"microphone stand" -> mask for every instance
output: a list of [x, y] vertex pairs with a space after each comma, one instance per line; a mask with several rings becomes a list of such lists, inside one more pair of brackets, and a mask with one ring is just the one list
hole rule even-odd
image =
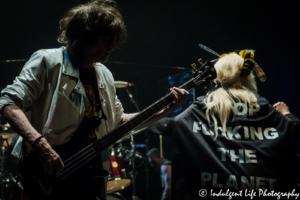
[[137, 104], [134, 99], [132, 94], [130, 92], [127, 87], [125, 88], [127, 92], [131, 102], [135, 105], [136, 109], [140, 112], [140, 110]]
[[4, 200], [4, 174], [5, 176], [4, 167], [4, 156], [6, 148], [4, 144], [6, 141], [7, 147], [8, 145], [8, 140], [3, 138], [1, 135], [0, 139], [1, 143], [0, 147], [1, 149], [1, 200]]
[[[136, 176], [135, 162], [134, 160], [136, 152], [134, 140], [132, 133], [131, 135], [131, 143], [133, 155], [131, 159], [132, 167], [133, 176], [132, 174], [133, 190], [133, 198], [135, 197], [136, 193], [136, 184], [135, 186], [136, 181], [135, 180]], [[146, 158], [146, 160], [145, 164], [146, 182], [146, 200], [150, 199], [149, 198], [149, 165]], [[125, 88], [130, 99], [130, 100], [135, 106], [138, 112], [140, 112], [140, 110], [137, 104], [134, 99], [132, 94], [130, 92], [127, 87]], [[146, 139], [145, 144], [146, 154], [147, 154], [148, 150], [149, 144], [149, 134], [147, 131], [146, 135]]]
[[136, 151], [134, 143], [133, 137], [131, 134], [131, 145], [132, 151], [131, 149], [132, 155], [131, 155], [132, 171], [132, 180], [133, 190], [132, 199], [135, 199], [136, 195], [136, 176], [135, 161], [135, 155]]
[[[136, 150], [134, 141], [133, 134], [131, 134], [131, 145], [132, 151], [131, 149], [132, 154], [131, 158], [132, 168], [132, 179], [133, 191], [132, 198], [135, 199], [136, 195], [136, 177], [135, 160]], [[134, 104], [138, 112], [140, 112], [140, 110], [138, 106], [133, 97], [133, 96], [128, 89], [129, 88], [125, 88], [127, 92], [131, 102]]]

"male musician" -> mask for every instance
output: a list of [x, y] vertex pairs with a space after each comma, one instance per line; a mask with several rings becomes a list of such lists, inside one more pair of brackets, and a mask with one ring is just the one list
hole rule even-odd
[[172, 170], [171, 162], [168, 160], [160, 156], [159, 150], [156, 148], [154, 148], [147, 152], [148, 158], [148, 160], [151, 166], [155, 171], [160, 172], [163, 179], [164, 185], [164, 189], [163, 194], [161, 199], [164, 200], [170, 200], [171, 198], [171, 168]]
[[[54, 49], [40, 50], [34, 53], [12, 85], [7, 86], [1, 93], [0, 104], [0, 114], [4, 116], [17, 133], [21, 136], [16, 145], [13, 154], [21, 159], [21, 147], [23, 142], [29, 143], [36, 151], [40, 160], [43, 164], [44, 170], [50, 174], [54, 173], [58, 176], [63, 169], [64, 165], [59, 155], [50, 146], [63, 144], [71, 138], [73, 133], [84, 119], [94, 116], [102, 118], [102, 124], [94, 131], [98, 139], [119, 125], [127, 121], [136, 114], [124, 114], [121, 102], [117, 98], [112, 74], [102, 63], [107, 61], [111, 52], [126, 39], [126, 29], [122, 17], [113, 0], [95, 0], [73, 8], [69, 10], [60, 22], [60, 35], [57, 40], [66, 46]], [[150, 123], [169, 114], [179, 107], [184, 105], [188, 91], [172, 87], [171, 94], [175, 99], [175, 103], [160, 112], [147, 122]], [[30, 111], [29, 115], [25, 116], [25, 111]], [[95, 199], [95, 196], [91, 195], [87, 198]], [[110, 152], [105, 153], [109, 156]]]

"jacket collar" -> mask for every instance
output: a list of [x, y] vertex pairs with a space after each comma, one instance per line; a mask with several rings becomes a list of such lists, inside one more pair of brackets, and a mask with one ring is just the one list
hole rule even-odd
[[75, 78], [79, 79], [78, 75], [77, 74], [76, 68], [73, 65], [66, 50], [66, 48], [63, 48], [64, 59], [63, 68], [62, 74], [63, 73], [65, 75], [71, 76]]
[[85, 90], [80, 80], [76, 69], [73, 65], [70, 59], [65, 47], [61, 47], [63, 48], [63, 55], [64, 59], [62, 73], [64, 75], [70, 76], [76, 78], [76, 81], [77, 83], [74, 89], [77, 93], [79, 93], [84, 96], [86, 102], [87, 100], [87, 99], [86, 95]]

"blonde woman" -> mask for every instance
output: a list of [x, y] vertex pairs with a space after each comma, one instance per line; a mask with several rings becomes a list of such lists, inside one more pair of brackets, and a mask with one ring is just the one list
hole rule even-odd
[[172, 199], [199, 199], [199, 196], [209, 198], [224, 196], [228, 199], [236, 197], [256, 197], [270, 194], [273, 190], [280, 192], [292, 191], [296, 186], [296, 169], [294, 144], [300, 121], [288, 112], [283, 112], [286, 116], [276, 110], [282, 107], [278, 104], [271, 106], [266, 99], [258, 96], [256, 84], [252, 69], [247, 63], [247, 59], [235, 53], [231, 53], [220, 58], [215, 65], [217, 76], [215, 82], [219, 81], [220, 85], [205, 96], [199, 97], [196, 102], [181, 114], [175, 117], [173, 125], [173, 146]]

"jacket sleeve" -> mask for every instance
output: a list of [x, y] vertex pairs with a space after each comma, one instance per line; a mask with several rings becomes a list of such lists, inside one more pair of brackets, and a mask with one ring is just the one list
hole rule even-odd
[[300, 137], [300, 122], [299, 118], [298, 118], [292, 114], [291, 113], [284, 116], [287, 117], [291, 122], [292, 120], [293, 126], [293, 131], [296, 135], [297, 139], [298, 138]]
[[300, 124], [300, 122], [299, 118], [298, 118], [294, 115], [290, 113], [291, 114], [286, 114], [285, 116], [295, 123]]
[[167, 135], [171, 136], [172, 135], [173, 127], [174, 118], [169, 117], [165, 117], [153, 123], [149, 128], [150, 132], [155, 134], [162, 135]]
[[119, 100], [117, 96], [115, 96], [115, 104], [116, 102], [115, 109], [115, 126], [117, 126], [123, 118], [125, 114], [124, 111], [121, 101]]
[[6, 105], [17, 105], [20, 109], [24, 109], [31, 106], [33, 103], [40, 95], [44, 89], [46, 74], [46, 69], [45, 58], [47, 55], [46, 51], [41, 50], [34, 53], [29, 60], [24, 66], [19, 76], [16, 77], [12, 85], [8, 85], [5, 89], [3, 89], [1, 93], [0, 104], [0, 110]]

